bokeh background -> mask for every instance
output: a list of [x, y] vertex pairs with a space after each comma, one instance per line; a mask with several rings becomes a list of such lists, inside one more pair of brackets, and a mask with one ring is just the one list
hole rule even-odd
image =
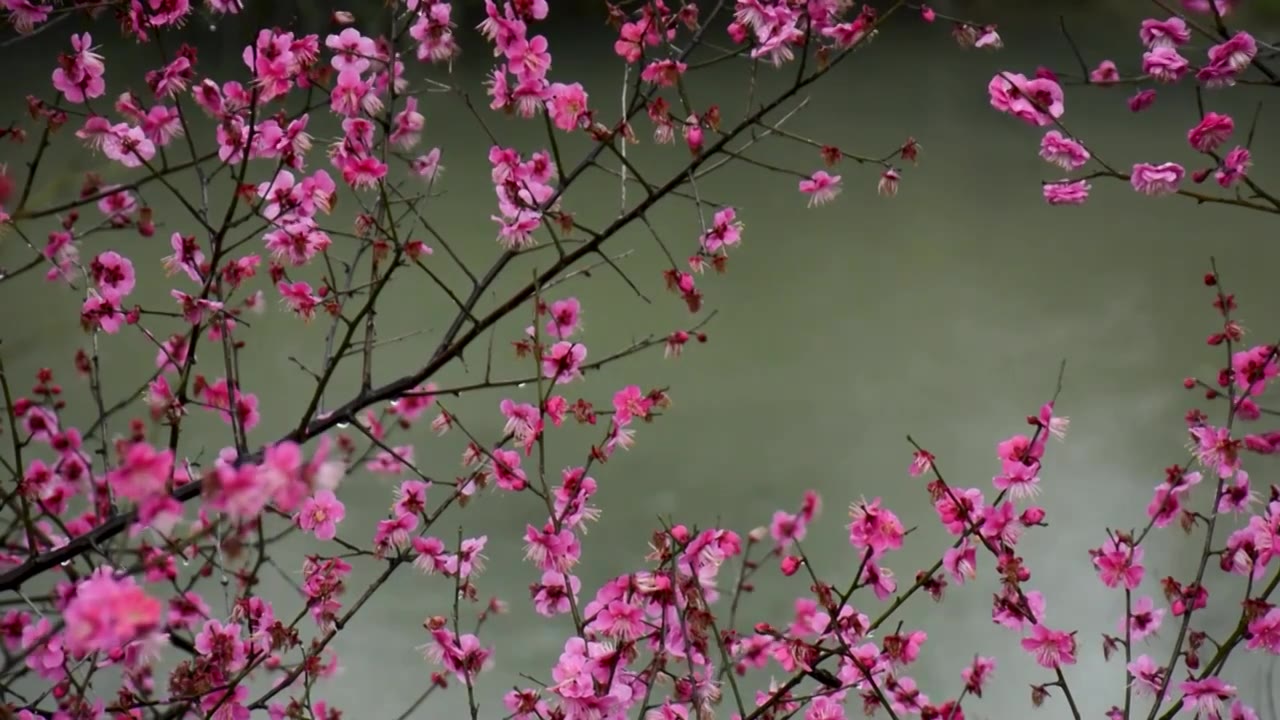
[[[1073, 420], [1068, 440], [1051, 444], [1042, 478], [1049, 525], [1022, 541], [1036, 588], [1047, 594], [1049, 625], [1080, 630], [1080, 662], [1066, 672], [1084, 712], [1093, 718], [1122, 699], [1123, 668], [1103, 661], [1099, 633], [1116, 631], [1124, 598], [1097, 583], [1086, 551], [1103, 543], [1106, 528], [1137, 528], [1163, 468], [1186, 458], [1182, 413], [1204, 401], [1180, 389], [1185, 375], [1210, 375], [1222, 358], [1203, 342], [1216, 320], [1200, 278], [1213, 255], [1257, 343], [1280, 332], [1276, 220], [1260, 213], [1138, 196], [1124, 184], [1101, 181], [1085, 207], [1050, 209], [1040, 199], [1039, 182], [1058, 175], [1037, 156], [1039, 132], [990, 109], [985, 84], [997, 70], [1076, 69], [1058, 26], [1063, 15], [1090, 66], [1112, 57], [1128, 75], [1140, 68], [1139, 21], [1161, 10], [1137, 0], [939, 1], [937, 10], [999, 25], [1006, 47], [998, 53], [960, 50], [943, 25], [896, 17], [870, 46], [804, 94], [809, 104], [786, 125], [792, 132], [866, 155], [884, 154], [914, 136], [924, 148], [893, 199], [876, 196], [877, 168], [842, 165], [845, 191], [831, 206], [808, 210], [793, 178], [739, 164], [719, 172], [700, 186], [707, 199], [736, 205], [748, 229], [727, 276], [704, 278], [710, 338], [675, 361], [644, 353], [592, 375], [574, 391], [601, 400], [626, 383], [669, 387], [675, 405], [651, 426], [641, 427], [636, 448], [595, 469], [604, 516], [591, 530], [580, 570], [586, 600], [604, 580], [640, 568], [650, 533], [663, 519], [749, 531], [814, 488], [826, 506], [806, 545], [820, 576], [846, 583], [858, 564], [846, 538], [845, 506], [860, 497], [880, 497], [917, 530], [889, 564], [905, 586], [947, 546], [921, 482], [907, 477], [908, 432], [934, 452], [954, 485], [985, 487], [997, 469], [995, 443], [1026, 428], [1023, 418], [1051, 396], [1060, 362], [1068, 361], [1059, 411]], [[425, 689], [431, 669], [414, 648], [427, 640], [419, 624], [451, 606], [452, 583], [405, 570], [386, 585], [339, 638], [340, 675], [316, 690], [360, 718], [395, 718]], [[498, 697], [529, 674], [544, 680], [572, 627], [533, 614], [526, 587], [540, 575], [522, 560], [521, 534], [545, 514], [529, 497], [488, 495], [461, 513], [449, 513], [437, 535], [489, 535], [488, 565], [479, 590], [509, 601], [513, 612], [489, 622], [483, 636], [498, 647], [495, 669], [479, 685], [483, 717], [500, 717]], [[903, 621], [930, 633], [926, 653], [912, 674], [938, 700], [958, 693], [961, 667], [977, 652], [998, 657], [998, 690], [965, 704], [970, 718], [1012, 718], [1029, 713], [1029, 683], [1048, 680], [989, 618], [995, 568], [983, 557], [979, 581], [950, 591], [941, 607], [919, 597], [904, 607]], [[427, 212], [434, 225], [477, 270], [496, 258], [487, 138], [458, 95], [425, 95], [425, 147], [441, 147], [446, 171]], [[594, 358], [696, 321], [662, 286], [663, 255], [643, 228], [634, 228], [608, 246], [645, 298], [605, 268], [556, 288], [583, 300], [587, 343]], [[1154, 108], [1135, 116], [1124, 103], [1133, 88], [1069, 88], [1064, 122], [1111, 163], [1197, 161], [1184, 136], [1196, 119], [1194, 93], [1187, 87], [1160, 88]], [[48, 365], [70, 381], [73, 353], [92, 342], [77, 326], [82, 294], [30, 273], [0, 285], [0, 351], [18, 379]], [[327, 325], [301, 323], [272, 303], [269, 313], [253, 319], [241, 365], [246, 387], [261, 397], [265, 418], [250, 438], [257, 445], [290, 430], [313, 387], [291, 358], [318, 363]], [[262, 24], [327, 34], [333, 8], [373, 13], [364, 30], [377, 31], [380, 3], [252, 2], [243, 16], [194, 20], [183, 32], [200, 51], [200, 77], [245, 79], [240, 53]], [[556, 3], [543, 32], [554, 54], [553, 81], [581, 81], [606, 117], [618, 112], [623, 69], [598, 3]], [[420, 366], [453, 316], [451, 302], [421, 276], [404, 275], [380, 309], [380, 337], [417, 333], [379, 354], [374, 375], [384, 381]], [[91, 238], [83, 254], [113, 248], [131, 257], [140, 271], [139, 303], [165, 308], [173, 282], [159, 270], [171, 231], [197, 231], [171, 195], [154, 186], [144, 193], [162, 227], [151, 240], [128, 233]], [[27, 93], [50, 98], [49, 76], [78, 20], [1, 49], [4, 121], [19, 120]], [[472, 29], [484, 15], [480, 1], [454, 3], [464, 53], [451, 70], [409, 63], [410, 81], [431, 77], [463, 88], [485, 105], [481, 83], [493, 60]], [[39, 207], [74, 193], [85, 171], [116, 181], [129, 175], [79, 147], [66, 129], [43, 170]], [[128, 396], [151, 371], [155, 351], [135, 333], [99, 338], [109, 402]], [[343, 537], [366, 544], [391, 499], [392, 482], [357, 470], [345, 481]], [[91, 30], [108, 61], [109, 98], [129, 87], [144, 94], [143, 73], [160, 63], [154, 48], [137, 48], [104, 19]], [[749, 64], [725, 62], [694, 77], [690, 90], [697, 105], [719, 103], [727, 119], [739, 118], [747, 99]], [[1145, 593], [1160, 598], [1159, 577], [1191, 575], [1201, 540], [1171, 527], [1149, 544]], [[745, 605], [743, 620], [785, 622], [808, 581], [767, 572]], [[480, 439], [501, 436], [500, 398], [532, 399], [529, 389], [471, 394], [444, 401]], [[618, 212], [618, 179], [597, 171], [566, 196], [566, 206], [599, 227]], [[458, 472], [462, 434], [436, 438], [424, 426], [394, 440], [413, 444], [424, 471], [447, 477]], [[693, 250], [699, 228], [696, 207], [672, 198], [651, 219], [678, 257]], [[276, 555], [284, 575], [264, 575], [264, 588], [289, 608], [303, 555], [319, 546], [296, 537]], [[1241, 585], [1210, 568], [1215, 603], [1195, 624], [1225, 634], [1234, 620]], [[777, 138], [753, 148], [753, 158], [808, 173], [822, 166], [816, 150]], [[480, 111], [503, 143], [529, 153], [546, 145], [542, 126]], [[664, 179], [686, 159], [680, 146], [654, 147], [641, 120], [643, 143], [630, 152], [649, 177]], [[1256, 179], [1274, 184], [1279, 147], [1271, 105], [1265, 105], [1254, 151]], [[1269, 664], [1240, 654], [1227, 674], [1262, 711]], [[224, 425], [195, 416], [183, 450], [207, 463], [228, 438]], [[1280, 3], [1251, 2], [1231, 17], [1263, 39], [1280, 38]], [[569, 429], [551, 436], [549, 467], [580, 464], [596, 433]], [[1208, 108], [1246, 118], [1264, 94], [1245, 88], [1207, 95]], [[435, 697], [413, 717], [462, 717], [466, 700], [461, 687]], [[546, 258], [535, 254], [509, 269], [490, 300], [494, 305]], [[482, 352], [435, 379], [445, 387], [483, 378]], [[0, 239], [0, 267], [21, 266], [30, 253], [11, 232]], [[763, 69], [757, 78], [759, 98], [786, 88], [793, 72]], [[32, 148], [3, 143], [0, 158], [18, 178]], [[499, 326], [495, 345], [505, 349], [529, 320], [521, 315]], [[1148, 651], [1163, 663], [1177, 626], [1169, 620]], [[93, 417], [88, 395], [77, 388], [68, 417], [85, 423]], [[318, 145], [336, 137], [336, 125], [321, 111], [312, 122]], [[494, 376], [516, 377], [528, 368], [499, 351]], [[329, 404], [350, 396], [359, 378], [342, 373]], [[357, 593], [380, 566], [358, 563], [350, 585]], [[567, 164], [576, 162], [586, 144], [561, 138]], [[1053, 699], [1038, 716], [1068, 717], [1065, 704]], [[439, 252], [432, 261], [452, 283], [460, 279]], [[1273, 477], [1262, 463], [1253, 474], [1263, 491]], [[330, 225], [349, 223], [354, 203], [346, 203]], [[220, 356], [200, 365], [212, 377], [220, 376]], [[197, 125], [199, 147], [212, 147], [208, 127]], [[350, 256], [351, 242], [336, 238], [335, 253]], [[178, 329], [155, 320], [158, 335]]]

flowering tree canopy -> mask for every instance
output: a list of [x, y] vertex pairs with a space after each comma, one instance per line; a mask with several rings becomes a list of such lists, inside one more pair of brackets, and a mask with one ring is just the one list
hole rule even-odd
[[[1022, 552], [1052, 515], [1035, 503], [1050, 439], [1067, 437], [1056, 390], [1025, 418], [1026, 432], [998, 440], [990, 485], [943, 476], [940, 459], [912, 438], [903, 449], [903, 482], [914, 482], [951, 542], [926, 569], [900, 567], [910, 528], [880, 497], [849, 505], [847, 564], [824, 576], [804, 548], [824, 502], [810, 490], [752, 531], [663, 522], [631, 570], [591, 588], [575, 573], [604, 509], [595, 498], [611, 459], [671, 407], [669, 390], [627, 383], [598, 398], [580, 395], [583, 374], [652, 349], [674, 359], [708, 339], [704, 298], [750, 239], [752, 208], [706, 197], [702, 181], [731, 164], [775, 174], [816, 213], [838, 200], [847, 175], [891, 198], [921, 150], [914, 138], [868, 154], [801, 136], [786, 125], [830, 73], [911, 23], [970, 48], [1000, 50], [996, 25], [948, 16], [920, 3], [829, 0], [640, 0], [607, 6], [613, 61], [622, 71], [621, 104], [603, 103], [556, 69], [547, 35], [548, 0], [486, 0], [478, 27], [458, 27], [453, 4], [433, 0], [352, 1], [317, 35], [266, 27], [234, 42], [243, 63], [225, 77], [211, 77], [180, 33], [196, 14], [243, 14], [244, 0], [0, 0], [14, 33], [60, 38], [47, 85], [0, 134], [25, 154], [0, 173], [0, 231], [25, 257], [0, 274], [0, 283], [31, 272], [81, 300], [75, 377], [7, 373], [0, 343], [0, 718], [163, 718], [332, 720], [366, 715], [359, 697], [343, 702], [332, 643], [397, 573], [450, 588], [453, 605], [430, 609], [416, 635], [424, 657], [422, 696], [406, 716], [437, 692], [464, 692], [471, 717], [541, 720], [842, 719], [860, 713], [961, 720], [999, 687], [995, 657], [953, 657], [951, 685], [924, 688], [911, 675], [930, 638], [895, 617], [907, 602], [938, 601], [986, 573], [997, 579], [990, 617], [1040, 669], [1030, 702], [1055, 701], [1070, 716], [1258, 718], [1224, 672], [1233, 651], [1280, 654], [1280, 610], [1268, 600], [1280, 581], [1280, 490], [1254, 484], [1245, 463], [1280, 450], [1264, 398], [1280, 368], [1277, 344], [1248, 342], [1216, 265], [1203, 279], [1217, 316], [1207, 343], [1220, 353], [1218, 376], [1184, 383], [1217, 405], [1185, 417], [1192, 451], [1169, 465], [1135, 528], [1098, 528], [1096, 546], [1082, 549], [1119, 621], [1108, 633], [1059, 625]], [[986, 89], [993, 109], [1041, 130], [1039, 157], [1072, 176], [1042, 183], [1048, 204], [1081, 205], [1100, 179], [1122, 180], [1138, 192], [1280, 214], [1280, 201], [1250, 176], [1257, 123], [1212, 110], [1214, 95], [1238, 85], [1280, 86], [1274, 48], [1229, 25], [1232, 2], [1156, 3], [1132, 63], [1079, 61], [1077, 71], [995, 69]], [[1195, 166], [1154, 157], [1122, 163], [1069, 130], [1068, 89], [1130, 87], [1134, 113], [1155, 101], [1154, 84], [1195, 83], [1200, 119], [1185, 135]], [[619, 276], [640, 295], [613, 245], [629, 229], [649, 237], [667, 260], [662, 280], [690, 319], [621, 348], [595, 346], [584, 328], [591, 311], [571, 290], [596, 270]], [[484, 626], [518, 601], [482, 599], [487, 555], [522, 555], [531, 587], [520, 609], [559, 622], [564, 649], [552, 667], [521, 668], [526, 687], [485, 687], [505, 648]], [[242, 352], [274, 339], [251, 328], [257, 313], [278, 313], [326, 338], [323, 357], [293, 359], [312, 387], [285, 434], [265, 437], [262, 416], [276, 417]], [[450, 319], [431, 353], [403, 375], [385, 370], [398, 338], [379, 336], [378, 313], [393, 278], [438, 289]], [[453, 164], [481, 163], [492, 179], [492, 208], [464, 242], [431, 222]], [[110, 162], [118, 183], [90, 174], [69, 197], [45, 197], [53, 144], [69, 142]], [[1171, 524], [1204, 537], [1194, 577], [1148, 576], [1145, 551]], [[462, 102], [491, 140], [487, 157], [459, 155], [427, 126], [435, 102]], [[393, 484], [371, 538], [347, 533], [350, 472], [382, 474]], [[468, 533], [466, 508], [498, 494], [522, 501], [539, 520], [500, 538]], [[737, 116], [690, 88], [694, 73], [727, 63], [740, 68], [750, 100]], [[785, 625], [741, 617], [739, 600], [765, 580], [794, 587], [794, 615]], [[138, 344], [155, 360], [143, 387], [120, 389], [102, 381], [106, 346]], [[309, 545], [293, 594], [269, 598], [258, 578], [286, 537]], [[119, 31], [149, 55], [144, 91], [115, 76], [95, 41]], [[1071, 667], [1083, 651], [1121, 661], [1122, 696], [1075, 691]], [[453, 80], [462, 33], [474, 33], [492, 49], [492, 68], [482, 90]], [[492, 133], [485, 119], [501, 112], [533, 124], [546, 142], [517, 148]], [[485, 395], [503, 430], [492, 438], [452, 405], [460, 395]], [[669, 203], [693, 207], [699, 221], [677, 238], [661, 235], [650, 218]], [[430, 464], [432, 433], [466, 438], [460, 475]], [[775, 167], [752, 156], [766, 142], [808, 151], [812, 167]], [[594, 433], [566, 469], [548, 468], [547, 446], [567, 446], [570, 425]], [[1197, 623], [1211, 601], [1239, 611], [1231, 634], [1216, 638]], [[602, 213], [575, 190], [606, 180], [621, 202]], [[134, 234], [169, 249], [163, 262], [145, 262], [118, 239]], [[483, 381], [449, 386], [444, 371], [485, 357]], [[166, 304], [138, 302], [139, 279], [163, 275]], [[1174, 638], [1171, 654], [1154, 656], [1137, 643], [1163, 628]], [[657, 176], [639, 160], [649, 154], [677, 158], [677, 169]], [[1242, 591], [1210, 598], [1208, 573], [1220, 573]], [[526, 368], [513, 378], [490, 372], [499, 352]], [[754, 86], [764, 71], [789, 79], [772, 95]], [[366, 34], [355, 25], [364, 15], [386, 17], [383, 33]], [[464, 261], [481, 242], [491, 249], [487, 268]], [[324, 122], [340, 129], [323, 151], [315, 141]], [[221, 423], [208, 455], [202, 417]], [[358, 377], [356, 392], [337, 399], [345, 375]], [[353, 582], [357, 564], [373, 572], [367, 585]], [[590, 145], [579, 158], [568, 153], [569, 140]]]

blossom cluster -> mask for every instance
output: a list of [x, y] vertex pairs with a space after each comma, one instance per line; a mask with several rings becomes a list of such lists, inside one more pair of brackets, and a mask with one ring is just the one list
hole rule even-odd
[[[1038, 127], [1053, 126], [1041, 139], [1040, 154], [1043, 159], [1067, 171], [1081, 170], [1092, 163], [1100, 168], [1083, 178], [1058, 180], [1043, 183], [1043, 196], [1050, 205], [1079, 205], [1086, 201], [1092, 188], [1089, 179], [1106, 176], [1126, 180], [1136, 192], [1150, 196], [1185, 194], [1204, 202], [1221, 196], [1208, 196], [1182, 187], [1188, 176], [1197, 185], [1212, 177], [1222, 189], [1232, 190], [1247, 177], [1253, 161], [1248, 142], [1223, 149], [1236, 131], [1235, 121], [1230, 115], [1200, 108], [1200, 120], [1186, 132], [1186, 142], [1201, 158], [1202, 167], [1189, 172], [1185, 164], [1173, 161], [1133, 163], [1128, 173], [1095, 157], [1080, 139], [1071, 136], [1064, 123], [1064, 93], [1060, 74], [1042, 67], [1030, 78], [1018, 73], [1000, 72], [989, 83], [990, 104], [999, 111]], [[1250, 33], [1238, 30], [1202, 51], [1204, 58], [1198, 65], [1184, 55], [1192, 53], [1193, 26], [1203, 32], [1204, 27], [1177, 14], [1164, 19], [1143, 19], [1137, 36], [1143, 49], [1140, 75], [1125, 78], [1114, 61], [1107, 59], [1072, 82], [1101, 87], [1118, 86], [1135, 82], [1141, 88], [1126, 101], [1133, 112], [1141, 112], [1154, 104], [1158, 90], [1141, 85], [1173, 85], [1189, 77], [1213, 100], [1222, 89], [1232, 87], [1248, 73], [1258, 55], [1258, 43]]]

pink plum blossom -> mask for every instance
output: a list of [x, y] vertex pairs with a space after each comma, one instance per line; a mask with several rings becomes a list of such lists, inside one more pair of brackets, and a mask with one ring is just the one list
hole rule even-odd
[[313, 496], [305, 501], [297, 516], [297, 522], [302, 529], [312, 532], [316, 538], [323, 541], [332, 540], [336, 534], [336, 526], [345, 518], [345, 507], [336, 497], [333, 491], [325, 489], [319, 491]]
[[1064, 137], [1058, 130], [1051, 130], [1042, 138], [1040, 156], [1047, 161], [1067, 170], [1073, 170], [1078, 169], [1087, 163], [1090, 158], [1088, 150], [1077, 141]]
[[841, 189], [840, 183], [842, 178], [838, 175], [831, 175], [824, 171], [819, 170], [807, 179], [801, 180], [799, 184], [800, 191], [809, 196], [809, 207], [820, 206], [829, 202], [837, 196]]
[[1014, 73], [1001, 73], [993, 77], [988, 86], [991, 105], [996, 109], [1035, 125], [1042, 126], [1048, 125], [1054, 119], [1060, 118], [1064, 111], [1062, 88], [1055, 81], [1045, 78], [1028, 79], [1025, 75]]
[[1140, 193], [1151, 196], [1167, 195], [1176, 191], [1186, 172], [1181, 165], [1171, 162], [1167, 162], [1159, 165], [1154, 165], [1146, 163], [1138, 163], [1133, 166], [1130, 181], [1133, 188]]

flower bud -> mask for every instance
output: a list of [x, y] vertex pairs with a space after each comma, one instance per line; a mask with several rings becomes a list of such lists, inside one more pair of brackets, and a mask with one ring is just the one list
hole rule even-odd
[[842, 151], [837, 146], [822, 146], [820, 153], [824, 164], [828, 167], [833, 167], [842, 159], [843, 155]]
[[1137, 113], [1149, 108], [1154, 102], [1156, 94], [1154, 90], [1148, 89], [1144, 89], [1128, 99], [1128, 104], [1131, 111]]
[[1041, 685], [1033, 685], [1031, 689], [1031, 700], [1033, 707], [1039, 708], [1049, 696], [1049, 693], [1045, 686]]
[[914, 137], [909, 137], [905, 143], [900, 147], [900, 157], [905, 161], [909, 161], [913, 163], [917, 162], [920, 148], [919, 144]]
[[789, 555], [782, 559], [780, 568], [783, 575], [789, 577], [794, 575], [799, 569], [803, 562], [801, 558]]
[[0, 164], [0, 205], [6, 204], [9, 200], [13, 191], [14, 185], [7, 172], [7, 166]]

